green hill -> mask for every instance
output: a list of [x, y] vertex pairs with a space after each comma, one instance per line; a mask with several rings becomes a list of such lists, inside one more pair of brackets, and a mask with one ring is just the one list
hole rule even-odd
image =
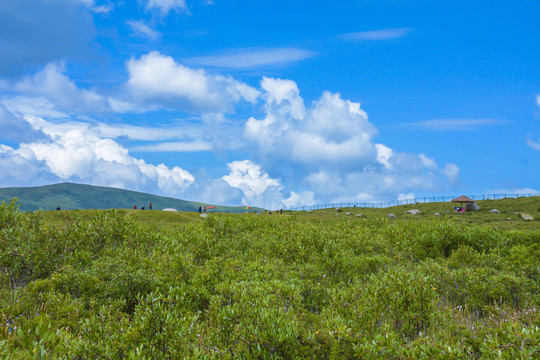
[[[179, 211], [198, 211], [199, 206], [206, 206], [210, 204], [188, 201], [133, 191], [107, 187], [68, 183], [57, 184], [37, 187], [22, 187], [0, 188], [0, 201], [9, 201], [15, 197], [19, 200], [20, 211], [53, 210], [59, 206], [62, 210], [85, 209], [131, 209], [135, 206], [148, 208], [149, 202], [153, 203], [153, 209], [160, 210], [167, 208], [173, 208]], [[216, 206], [212, 211], [223, 212], [240, 213], [245, 211], [245, 207]]]

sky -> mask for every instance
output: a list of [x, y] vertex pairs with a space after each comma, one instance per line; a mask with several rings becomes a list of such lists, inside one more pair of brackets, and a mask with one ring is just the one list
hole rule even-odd
[[540, 192], [540, 2], [536, 0], [510, 1], [346, 0], [325, 1], [263, 0], [1, 0], [0, 11], [0, 187], [36, 186], [65, 182], [109, 186], [213, 204], [257, 206], [274, 209], [330, 203], [384, 201], [429, 196]]

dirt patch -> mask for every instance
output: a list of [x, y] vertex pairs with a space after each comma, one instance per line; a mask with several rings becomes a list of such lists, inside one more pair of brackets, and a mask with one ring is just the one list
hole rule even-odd
[[513, 214], [519, 214], [523, 219], [528, 220], [534, 220], [533, 216], [532, 216], [529, 214], [521, 212], [516, 212]]

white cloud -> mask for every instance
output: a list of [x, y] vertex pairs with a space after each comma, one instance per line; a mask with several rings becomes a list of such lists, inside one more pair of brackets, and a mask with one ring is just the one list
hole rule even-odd
[[161, 37], [161, 33], [160, 33], [154, 29], [153, 29], [143, 22], [141, 21], [128, 20], [127, 23], [129, 25], [135, 36], [146, 38], [150, 40], [154, 41], [160, 38]]
[[282, 201], [286, 209], [287, 208], [292, 208], [304, 206], [308, 206], [316, 204], [315, 199], [314, 201], [315, 193], [312, 191], [305, 191], [299, 194], [293, 191], [291, 191], [290, 197]]
[[367, 114], [360, 108], [360, 104], [344, 100], [337, 94], [324, 92], [319, 100], [315, 102], [311, 108], [306, 110], [302, 99], [295, 83], [289, 80], [264, 78], [261, 85], [265, 92], [267, 116], [261, 120], [250, 118], [246, 124], [244, 135], [247, 139], [257, 144], [260, 152], [279, 157], [298, 164], [319, 166], [323, 164], [330, 164], [351, 167], [359, 167], [375, 158], [377, 152], [371, 141], [376, 131], [375, 127], [367, 121]]
[[81, 124], [74, 123], [55, 126], [41, 119], [29, 119], [35, 129], [42, 128], [42, 132], [48, 135], [48, 139], [35, 142], [22, 143], [17, 150], [2, 145], [1, 154], [2, 164], [12, 177], [11, 182], [17, 182], [18, 186], [31, 185], [36, 185], [47, 179], [54, 181], [74, 181], [92, 184], [118, 187], [136, 190], [145, 190], [170, 195], [182, 194], [195, 180], [193, 175], [177, 166], [170, 168], [162, 164], [156, 165], [148, 164], [144, 160], [131, 157], [128, 150], [113, 140], [101, 138], [91, 133]]
[[404, 194], [399, 194], [397, 200], [399, 201], [406, 200], [415, 199], [415, 194], [413, 193], [408, 193]]
[[281, 174], [281, 182], [292, 186], [287, 205], [298, 201], [297, 193], [314, 194], [313, 198], [306, 197], [306, 202], [366, 202], [380, 200], [394, 200], [401, 194], [417, 191], [439, 191], [458, 182], [459, 168], [452, 163], [439, 167], [435, 160], [422, 153], [418, 154], [398, 152], [383, 144], [373, 142], [377, 130], [358, 103], [343, 99], [339, 94], [325, 92], [307, 108], [296, 85], [290, 80], [264, 78], [261, 84], [264, 93], [266, 116], [259, 120], [252, 117], [245, 123], [244, 136], [253, 145], [260, 164], [271, 174]]
[[377, 151], [377, 161], [383, 165], [388, 169], [392, 170], [392, 166], [389, 160], [391, 159], [393, 155], [393, 150], [388, 147], [382, 144], [375, 144], [375, 147]]
[[36, 160], [32, 153], [23, 149], [16, 150], [8, 146], [0, 144], [0, 167], [3, 171], [0, 171], [0, 183], [6, 187], [16, 187], [28, 185], [40, 185], [55, 182], [59, 179], [48, 171], [45, 164]]
[[539, 141], [535, 141], [529, 137], [528, 137], [526, 141], [527, 145], [536, 150], [539, 150], [540, 152], [540, 136], [538, 140]]
[[40, 116], [48, 118], [63, 119], [68, 119], [70, 115], [57, 109], [56, 105], [53, 102], [46, 98], [41, 96], [37, 97], [21, 95], [16, 96], [10, 96], [0, 97], [0, 102], [11, 112], [20, 116], [28, 115], [29, 116]]
[[95, 0], [77, 0], [79, 1], [94, 13], [108, 13], [112, 10], [113, 6], [111, 4], [103, 5], [96, 5], [96, 4]]
[[222, 179], [211, 179], [198, 173], [196, 180], [185, 193], [185, 198], [190, 199], [194, 201], [212, 204], [229, 205], [233, 205], [237, 206], [242, 205], [242, 198], [244, 194], [240, 189], [232, 187], [225, 181]]
[[32, 76], [28, 76], [11, 86], [11, 90], [19, 93], [23, 93], [25, 98], [31, 98], [30, 102], [34, 103], [34, 98], [45, 98], [52, 103], [51, 107], [73, 112], [98, 112], [108, 109], [107, 99], [103, 96], [93, 91], [85, 89], [79, 89], [74, 82], [65, 75], [65, 69], [63, 65], [50, 63], [43, 70]]
[[187, 63], [194, 64], [199, 66], [225, 68], [232, 69], [248, 69], [268, 66], [283, 65], [298, 62], [315, 56], [318, 54], [309, 50], [294, 48], [272, 48], [270, 49], [241, 49], [227, 52], [222, 54], [190, 58], [185, 60]]
[[147, 9], [152, 10], [156, 9], [160, 12], [162, 16], [167, 15], [171, 9], [176, 11], [187, 12], [187, 6], [185, 0], [149, 0], [147, 5]]
[[191, 69], [175, 62], [173, 58], [154, 51], [137, 59], [130, 59], [128, 65], [129, 79], [126, 86], [133, 97], [129, 102], [144, 103], [149, 108], [159, 108], [178, 109], [208, 112], [220, 112], [232, 110], [232, 105], [242, 100], [252, 102], [256, 101], [259, 95], [258, 91], [244, 83], [235, 80], [231, 77], [227, 76], [209, 74], [201, 69]]
[[423, 165], [428, 169], [436, 169], [437, 167], [437, 166], [436, 162], [432, 159], [426, 156], [426, 155], [422, 153], [418, 155]]
[[34, 129], [32, 127], [25, 119], [9, 111], [5, 106], [0, 103], [0, 141], [7, 140], [19, 142], [32, 141], [43, 136], [41, 132]]
[[434, 120], [429, 120], [406, 124], [401, 125], [401, 127], [428, 131], [470, 131], [475, 130], [481, 127], [492, 126], [498, 126], [508, 124], [508, 122], [504, 120], [494, 119], [432, 119]]
[[411, 28], [392, 28], [376, 30], [359, 32], [343, 34], [340, 37], [347, 40], [359, 40], [374, 41], [394, 39], [400, 38], [405, 36], [411, 32]]
[[280, 192], [282, 187], [278, 180], [270, 178], [268, 174], [258, 165], [248, 160], [237, 161], [227, 164], [230, 170], [230, 174], [222, 177], [223, 180], [229, 184], [232, 188], [240, 189], [243, 193], [242, 203], [245, 205], [264, 206], [271, 208], [278, 208], [282, 205], [281, 200], [282, 196]]
[[456, 164], [455, 164], [450, 163], [446, 164], [442, 171], [442, 172], [447, 178], [450, 184], [457, 184], [459, 180], [459, 173], [460, 169], [459, 168]]

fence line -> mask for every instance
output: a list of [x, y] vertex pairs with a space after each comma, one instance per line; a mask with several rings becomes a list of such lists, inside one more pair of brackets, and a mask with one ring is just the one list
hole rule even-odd
[[[349, 208], [353, 207], [366, 208], [383, 208], [402, 205], [421, 203], [441, 202], [450, 201], [458, 196], [436, 196], [434, 197], [422, 197], [418, 198], [389, 201], [373, 202], [355, 202], [339, 203], [321, 204], [291, 208], [288, 210], [297, 211], [302, 211], [335, 208], [340, 208], [344, 207]], [[470, 196], [471, 199], [476, 201], [483, 200], [494, 200], [508, 198], [529, 197], [540, 196], [540, 193], [533, 193], [529, 194], [490, 194], [474, 195]]]

